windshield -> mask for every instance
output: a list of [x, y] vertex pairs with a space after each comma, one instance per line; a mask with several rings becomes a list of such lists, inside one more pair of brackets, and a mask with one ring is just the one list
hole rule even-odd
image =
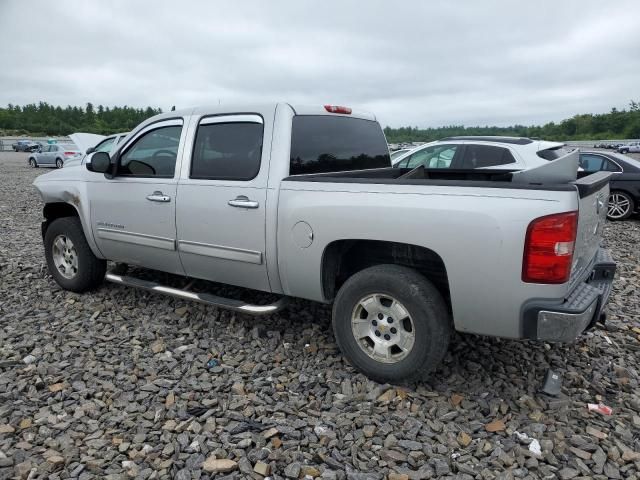
[[402, 155], [409, 151], [408, 149], [402, 149], [400, 150], [399, 150], [392, 152], [390, 157], [392, 161], [393, 160], [400, 157]]

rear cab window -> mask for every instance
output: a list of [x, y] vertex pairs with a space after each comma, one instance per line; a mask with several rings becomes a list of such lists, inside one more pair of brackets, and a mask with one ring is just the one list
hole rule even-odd
[[311, 174], [349, 171], [391, 167], [391, 161], [387, 143], [380, 125], [375, 121], [350, 117], [345, 117], [329, 115], [299, 115], [293, 117], [290, 159], [290, 175]]

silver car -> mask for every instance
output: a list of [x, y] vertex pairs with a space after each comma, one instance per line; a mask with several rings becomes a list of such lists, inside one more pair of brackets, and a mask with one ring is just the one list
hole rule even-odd
[[45, 167], [49, 167], [62, 168], [66, 161], [80, 157], [82, 152], [74, 145], [48, 144], [43, 146], [39, 151], [33, 152], [29, 155], [28, 162], [32, 168]]

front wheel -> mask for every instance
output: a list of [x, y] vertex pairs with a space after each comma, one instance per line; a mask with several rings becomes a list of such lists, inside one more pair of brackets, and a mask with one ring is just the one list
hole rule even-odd
[[65, 217], [54, 220], [48, 227], [44, 239], [45, 255], [49, 271], [55, 280], [63, 289], [78, 292], [83, 292], [96, 287], [102, 283], [106, 270], [106, 261], [96, 257], [91, 250], [85, 238], [80, 220], [76, 217]]
[[29, 165], [33, 168], [38, 168], [38, 165], [35, 159], [34, 158], [30, 158], [29, 161]]
[[59, 168], [63, 168], [63, 160], [58, 158], [55, 163], [56, 164], [56, 168], [61, 169]]
[[608, 220], [624, 220], [630, 217], [633, 212], [635, 207], [633, 198], [625, 192], [619, 191], [611, 191], [609, 197], [607, 216]]
[[339, 348], [352, 365], [369, 377], [380, 382], [396, 382], [421, 379], [439, 365], [447, 351], [451, 334], [451, 322], [447, 307], [441, 295], [431, 282], [413, 269], [396, 265], [380, 265], [365, 269], [355, 274], [346, 281], [338, 293], [333, 306], [333, 328]]

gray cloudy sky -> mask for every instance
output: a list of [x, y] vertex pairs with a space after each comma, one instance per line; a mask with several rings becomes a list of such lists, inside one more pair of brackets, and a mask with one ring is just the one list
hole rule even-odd
[[32, 103], [41, 100], [60, 105], [82, 105], [89, 101], [105, 105], [181, 107], [221, 102], [285, 100], [294, 103], [332, 103], [361, 107], [375, 112], [383, 125], [439, 126], [445, 124], [531, 124], [563, 119], [577, 113], [608, 111], [613, 106], [626, 107], [630, 99], [640, 100], [640, 1], [445, 1], [206, 1], [57, 1], [0, 0], [0, 105]]

